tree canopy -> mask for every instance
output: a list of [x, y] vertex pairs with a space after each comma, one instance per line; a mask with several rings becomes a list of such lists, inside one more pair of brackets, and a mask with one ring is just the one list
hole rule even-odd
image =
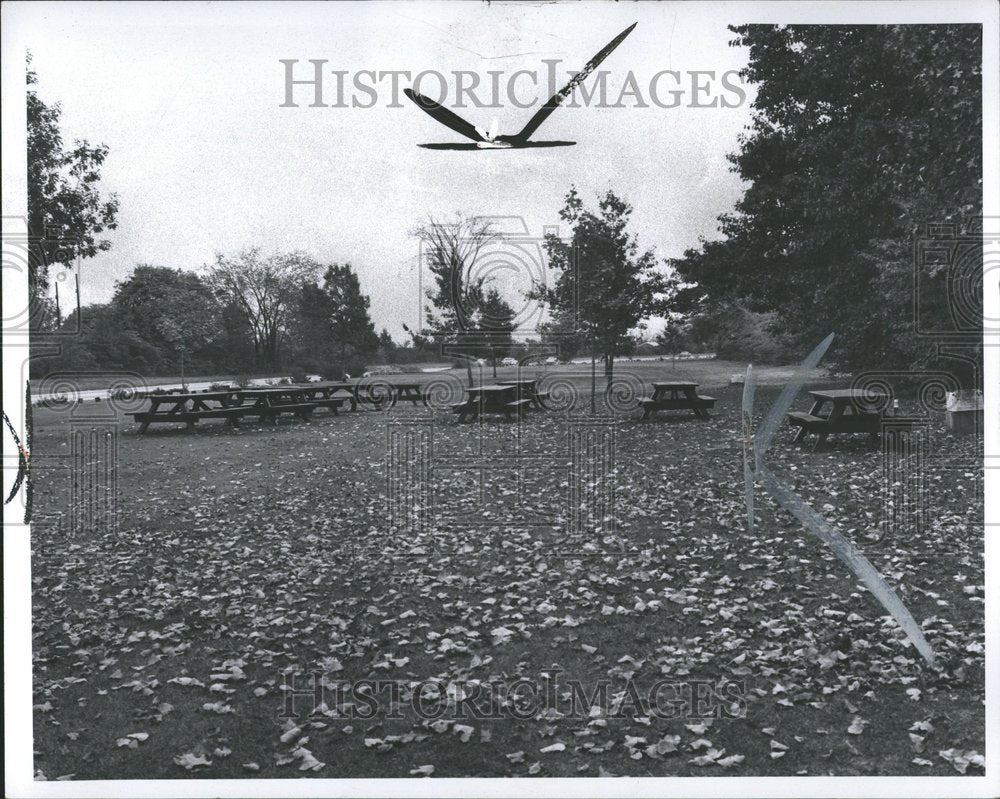
[[636, 236], [627, 229], [633, 208], [610, 190], [600, 197], [596, 210], [587, 209], [573, 187], [566, 196], [560, 217], [572, 227], [568, 240], [549, 233], [544, 241], [549, 265], [557, 274], [551, 286], [535, 286], [531, 294], [548, 306], [552, 320], [545, 326], [546, 341], [568, 345], [561, 350], [564, 358], [584, 346], [594, 349], [604, 360], [607, 379], [611, 382], [615, 356], [627, 351], [633, 344], [630, 332], [657, 309], [657, 294], [664, 286], [652, 251], [640, 251]]
[[719, 218], [720, 241], [704, 241], [673, 264], [686, 279], [697, 282], [709, 301], [739, 301], [755, 312], [774, 312], [776, 330], [806, 348], [833, 330], [838, 334], [828, 359], [844, 369], [924, 367], [936, 358], [936, 341], [916, 335], [913, 286], [922, 281], [926, 303], [917, 312], [939, 327], [950, 319], [948, 275], [914, 261], [914, 245], [930, 224], [955, 223], [960, 230], [982, 213], [981, 27], [972, 25], [852, 26], [747, 25], [730, 28], [737, 35], [732, 44], [749, 48], [749, 61], [742, 76], [757, 87], [752, 122], [730, 162], [748, 186], [734, 212]]
[[304, 368], [325, 374], [360, 373], [378, 351], [380, 343], [369, 314], [370, 299], [362, 293], [359, 280], [351, 265], [334, 263], [328, 266], [321, 281], [307, 281], [302, 286], [297, 308], [290, 327], [295, 349], [295, 360]]

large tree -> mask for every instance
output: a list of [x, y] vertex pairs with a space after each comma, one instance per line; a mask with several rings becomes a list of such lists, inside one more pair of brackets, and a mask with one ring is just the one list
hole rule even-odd
[[185, 367], [189, 365], [191, 356], [198, 353], [223, 331], [220, 305], [209, 289], [197, 274], [189, 271], [140, 264], [128, 279], [118, 284], [111, 306], [120, 314], [125, 327], [138, 331], [144, 340], [166, 352], [170, 360], [160, 368], [179, 366], [181, 379], [185, 382]]
[[535, 286], [530, 295], [545, 302], [551, 315], [548, 332], [564, 335], [576, 348], [582, 344], [603, 359], [608, 385], [612, 382], [615, 356], [631, 350], [634, 344], [631, 332], [658, 309], [657, 299], [664, 285], [652, 251], [639, 251], [637, 237], [627, 229], [633, 208], [611, 190], [599, 197], [596, 209], [587, 209], [574, 187], [569, 191], [559, 215], [572, 229], [568, 240], [549, 233], [545, 241], [549, 267], [557, 271], [557, 275], [551, 286]]
[[320, 265], [304, 253], [296, 252], [264, 256], [258, 248], [250, 248], [232, 256], [218, 255], [214, 264], [205, 268], [205, 280], [221, 302], [238, 306], [245, 317], [251, 333], [258, 368], [271, 370], [281, 367], [281, 345], [291, 319], [297, 308], [303, 285], [315, 280], [321, 269]]
[[33, 88], [37, 83], [37, 75], [28, 67], [27, 74], [27, 141], [28, 231], [33, 240], [28, 278], [32, 312], [30, 323], [33, 330], [46, 330], [58, 325], [47, 299], [49, 268], [56, 264], [72, 265], [80, 259], [90, 258], [112, 246], [102, 234], [117, 227], [118, 198], [116, 194], [100, 195], [100, 170], [110, 150], [104, 145], [91, 146], [87, 140], [75, 140], [70, 148], [65, 149], [59, 126], [61, 111], [60, 103], [45, 104]]
[[704, 242], [673, 263], [686, 278], [699, 283], [710, 302], [743, 301], [754, 312], [775, 312], [777, 331], [789, 334], [805, 349], [832, 331], [838, 333], [828, 359], [845, 369], [925, 367], [934, 361], [937, 342], [915, 334], [914, 285], [920, 283], [922, 305], [917, 311], [925, 328], [948, 328], [951, 312], [947, 270], [915, 261], [913, 246], [928, 224], [954, 223], [959, 230], [982, 212], [981, 27], [972, 25], [844, 26], [794, 26], [748, 25], [733, 28], [736, 45], [749, 48], [749, 61], [742, 76], [756, 86], [752, 123], [731, 160], [734, 169], [749, 185], [733, 213], [720, 216], [721, 241]]

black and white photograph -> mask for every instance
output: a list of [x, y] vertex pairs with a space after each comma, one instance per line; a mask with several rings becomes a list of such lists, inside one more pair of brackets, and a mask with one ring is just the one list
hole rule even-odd
[[12, 797], [555, 796], [995, 797], [1000, 794], [1000, 568], [1000, 27], [996, 2], [516, 2], [71, 2], [7, 0], [1, 13], [5, 794]]

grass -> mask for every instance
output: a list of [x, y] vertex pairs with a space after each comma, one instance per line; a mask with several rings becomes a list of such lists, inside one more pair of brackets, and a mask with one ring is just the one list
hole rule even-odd
[[[36, 409], [33, 454], [36, 510], [32, 541], [36, 768], [48, 778], [249, 777], [398, 777], [432, 764], [435, 776], [761, 775], [956, 774], [940, 751], [984, 752], [981, 445], [973, 438], [952, 437], [933, 419], [925, 475], [926, 524], [884, 525], [882, 456], [862, 436], [846, 438], [820, 454], [794, 447], [783, 429], [769, 454], [773, 469], [867, 553], [923, 626], [941, 662], [928, 668], [839, 561], [758, 490], [756, 534], [745, 532], [738, 386], [727, 385], [740, 363], [621, 364], [624, 382], [692, 378], [720, 401], [710, 422], [665, 418], [640, 423], [625, 389], [617, 397], [611, 514], [584, 512], [576, 535], [568, 497], [591, 498], [599, 464], [570, 457], [568, 412], [533, 413], [521, 424], [456, 425], [453, 414], [401, 407], [228, 431], [211, 423], [194, 435], [163, 427], [138, 437], [127, 418], [116, 425], [78, 415], [94, 408]], [[300, 719], [282, 718], [289, 670], [301, 687], [313, 669], [326, 669], [329, 680], [394, 679], [405, 683], [524, 680], [540, 689], [556, 670], [561, 692], [575, 679], [590, 693], [605, 680], [612, 696], [631, 684], [643, 697], [657, 681], [734, 680], [746, 684], [741, 718], [660, 718], [625, 705], [603, 719], [577, 714], [517, 718], [510, 707], [494, 719], [463, 718], [455, 706], [440, 706], [441, 732], [407, 708], [400, 718], [351, 718], [351, 708], [309, 716], [315, 702], [299, 698]], [[434, 496], [413, 499], [436, 510], [416, 534], [386, 517], [387, 433], [394, 423], [433, 419]], [[117, 430], [117, 532], [71, 514], [72, 489], [99, 473], [100, 450], [81, 450], [74, 461], [72, 431], [96, 426]], [[565, 377], [560, 402], [589, 410], [589, 370], [550, 366], [548, 381]], [[757, 416], [766, 411], [790, 369], [758, 369]], [[442, 398], [465, 372], [424, 376]], [[676, 752], [648, 753], [645, 747], [679, 735]], [[212, 764], [186, 770], [175, 758], [201, 755]], [[934, 728], [920, 744], [909, 736], [915, 721]], [[704, 766], [692, 761], [710, 748], [726, 752]], [[302, 772], [306, 750], [326, 766]], [[149, 734], [134, 747], [118, 743], [132, 732]], [[493, 629], [509, 629], [509, 641], [495, 644]], [[233, 709], [221, 715], [203, 706], [218, 702]], [[847, 732], [856, 717], [864, 721], [860, 735]], [[584, 470], [579, 496], [568, 493]], [[170, 681], [193, 677], [204, 687]], [[554, 742], [564, 751], [540, 753]]]

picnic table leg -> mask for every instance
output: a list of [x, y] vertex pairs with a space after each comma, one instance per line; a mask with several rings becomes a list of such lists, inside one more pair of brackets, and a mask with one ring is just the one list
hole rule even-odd
[[187, 420], [186, 424], [187, 426], [187, 432], [194, 433], [196, 429], [195, 422], [194, 420]]
[[685, 395], [692, 404], [692, 408], [696, 417], [700, 419], [708, 419], [709, 415], [706, 410], [701, 407], [698, 402], [697, 391], [696, 389], [685, 390]]
[[819, 451], [823, 444], [826, 442], [828, 435], [827, 433], [819, 433], [815, 442], [812, 451], [814, 452]]
[[138, 432], [140, 435], [144, 434], [147, 430], [150, 423], [148, 421], [141, 423], [141, 425]]
[[[801, 425], [793, 438], [793, 443], [801, 443], [807, 434], [807, 429], [806, 425]], [[809, 412], [809, 414], [817, 417], [825, 402], [823, 399], [816, 399], [813, 404]]]

